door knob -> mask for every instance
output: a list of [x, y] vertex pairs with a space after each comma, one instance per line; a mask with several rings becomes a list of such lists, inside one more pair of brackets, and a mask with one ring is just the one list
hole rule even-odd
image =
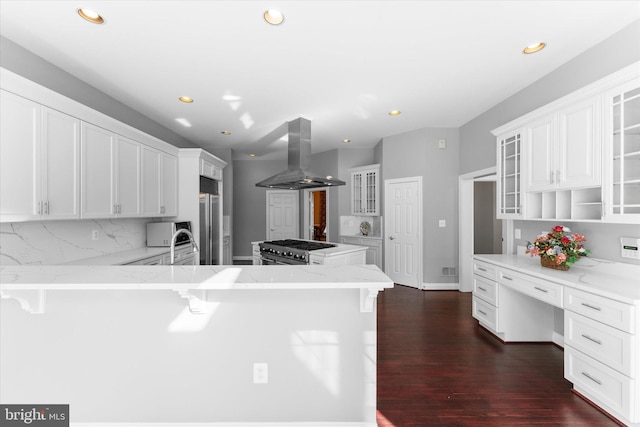
[[389, 240], [394, 240], [394, 237], [393, 236], [389, 236]]

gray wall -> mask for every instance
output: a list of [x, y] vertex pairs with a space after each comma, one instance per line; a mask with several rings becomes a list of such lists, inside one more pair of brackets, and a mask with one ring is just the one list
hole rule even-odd
[[[457, 277], [442, 277], [442, 267], [458, 267], [458, 193], [459, 131], [455, 128], [425, 128], [419, 130], [384, 138], [382, 144], [383, 160], [382, 172], [385, 180], [404, 177], [423, 176], [423, 283], [440, 283], [457, 282]], [[444, 138], [447, 142], [447, 149], [438, 149], [438, 140]], [[440, 228], [438, 224], [439, 219], [446, 219], [446, 228]]]
[[173, 145], [182, 148], [193, 148], [198, 146], [195, 144], [106, 94], [89, 85], [63, 70], [0, 35], [0, 66], [76, 101]]
[[611, 37], [558, 68], [549, 74], [460, 127], [460, 142], [461, 146], [460, 173], [463, 174], [495, 166], [496, 162], [495, 150], [496, 140], [490, 131], [504, 124], [620, 69], [640, 59], [640, 21], [637, 21]]
[[496, 219], [496, 182], [474, 182], [474, 205], [473, 209], [474, 215], [474, 254], [498, 254], [502, 253], [502, 243], [501, 239], [502, 233], [502, 227], [501, 220]]
[[256, 183], [287, 168], [287, 159], [269, 160], [254, 159], [247, 160], [233, 160], [233, 203], [234, 207], [233, 226], [234, 232], [232, 236], [234, 251], [233, 256], [251, 256], [252, 251], [251, 242], [264, 240], [266, 235], [266, 188], [255, 187]]

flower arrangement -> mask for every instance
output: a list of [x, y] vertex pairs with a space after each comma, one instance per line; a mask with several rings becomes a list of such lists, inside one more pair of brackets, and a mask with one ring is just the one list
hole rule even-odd
[[533, 256], [540, 255], [542, 264], [545, 265], [544, 261], [549, 261], [558, 266], [567, 268], [581, 258], [589, 254], [590, 250], [584, 248], [582, 243], [586, 241], [586, 237], [575, 233], [571, 233], [570, 229], [561, 225], [556, 225], [550, 232], [538, 236], [533, 243], [527, 241], [527, 247], [525, 252]]

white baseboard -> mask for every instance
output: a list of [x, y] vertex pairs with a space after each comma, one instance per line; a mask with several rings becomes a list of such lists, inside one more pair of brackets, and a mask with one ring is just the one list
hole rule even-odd
[[560, 347], [564, 348], [564, 336], [557, 333], [558, 332], [553, 332], [552, 335], [552, 342]]
[[365, 422], [212, 422], [174, 423], [153, 423], [141, 422], [137, 423], [125, 422], [116, 422], [110, 423], [100, 422], [78, 423], [70, 422], [70, 427], [376, 427], [378, 423], [374, 422], [369, 423]]
[[459, 283], [422, 283], [421, 289], [424, 290], [459, 290], [460, 286], [459, 287]]

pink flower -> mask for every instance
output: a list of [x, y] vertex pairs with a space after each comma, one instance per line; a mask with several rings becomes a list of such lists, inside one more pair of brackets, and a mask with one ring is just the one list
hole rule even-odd
[[556, 256], [556, 262], [557, 264], [561, 264], [566, 261], [567, 257], [566, 254], [562, 253]]

